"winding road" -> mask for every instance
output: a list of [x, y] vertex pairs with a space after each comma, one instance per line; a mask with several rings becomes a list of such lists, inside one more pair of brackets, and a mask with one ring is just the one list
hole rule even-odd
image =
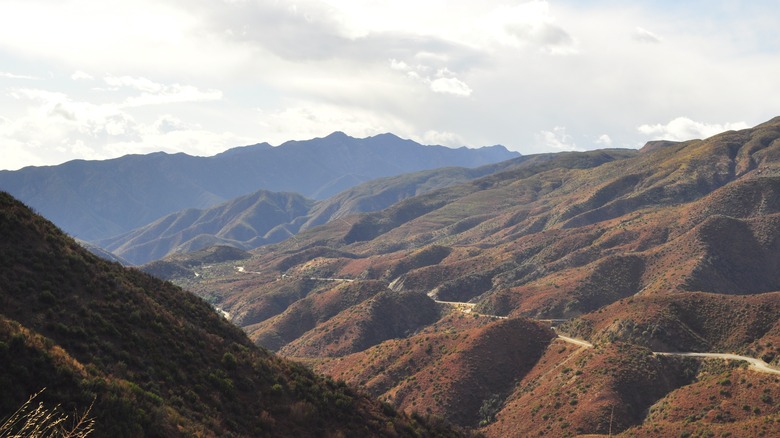
[[574, 344], [580, 346], [588, 348], [594, 348], [593, 344], [584, 340], [569, 337], [559, 334], [556, 333], [558, 338], [566, 342]]
[[[750, 357], [727, 353], [709, 353], [687, 352], [653, 352], [653, 355], [660, 356], [668, 356], [687, 357], [709, 359], [732, 360], [743, 361], [748, 362], [749, 368], [755, 371], [764, 373], [780, 375], [780, 370], [771, 366], [762, 360]], [[473, 311], [474, 303], [440, 301], [436, 301], [437, 303], [450, 305], [464, 312], [488, 317], [506, 319], [506, 317], [494, 315], [480, 314]], [[556, 332], [558, 338], [565, 342], [587, 348], [594, 348], [593, 344], [587, 341], [562, 335]], [[559, 320], [539, 320], [542, 321], [561, 321]]]
[[[660, 356], [669, 356], [686, 357], [708, 359], [731, 360], [743, 361], [748, 362], [750, 369], [759, 372], [771, 374], [780, 375], [780, 370], [771, 366], [762, 360], [750, 357], [727, 353], [673, 352], [653, 352], [653, 355]], [[464, 313], [488, 317], [496, 319], [506, 319], [509, 317], [474, 312], [475, 303], [447, 301], [433, 300], [437, 303], [451, 306]], [[562, 335], [556, 332], [558, 339], [585, 348], [594, 348], [593, 344], [587, 341]], [[328, 278], [310, 277], [309, 280], [350, 282], [354, 281], [353, 279], [341, 278]], [[565, 321], [560, 319], [546, 319], [541, 321], [552, 323]], [[250, 271], [245, 271], [244, 267], [240, 266], [235, 269], [242, 273], [255, 273]]]
[[725, 353], [708, 353], [686, 352], [653, 352], [654, 355], [659, 356], [675, 356], [701, 358], [706, 358], [728, 360], [734, 360], [745, 361], [749, 363], [749, 367], [754, 370], [760, 372], [780, 375], [780, 370], [772, 367], [762, 360], [755, 358], [733, 354]]

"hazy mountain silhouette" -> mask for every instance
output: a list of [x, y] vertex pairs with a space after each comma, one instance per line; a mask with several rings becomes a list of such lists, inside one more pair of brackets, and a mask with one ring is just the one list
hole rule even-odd
[[324, 199], [355, 185], [376, 178], [447, 166], [473, 167], [507, 159], [520, 155], [500, 146], [475, 149], [426, 146], [387, 133], [359, 140], [337, 132], [326, 137], [303, 141], [291, 141], [274, 148], [266, 143], [232, 149], [211, 157], [197, 157], [184, 154], [155, 153], [146, 155], [130, 155], [115, 159], [102, 161], [75, 160], [58, 166], [30, 167], [15, 171], [0, 171], [0, 187], [34, 208], [73, 236], [89, 241], [111, 237], [150, 223], [167, 214], [189, 208], [206, 208], [261, 189], [277, 192], [295, 192], [314, 199]]
[[196, 251], [214, 245], [227, 245], [246, 250], [281, 241], [309, 228], [357, 213], [380, 210], [406, 198], [472, 180], [505, 169], [521, 165], [528, 157], [519, 157], [514, 159], [475, 168], [449, 167], [404, 174], [397, 176], [376, 179], [356, 186], [323, 201], [313, 201], [293, 193], [276, 193], [263, 190], [204, 209], [188, 209], [172, 213], [149, 224], [120, 235], [94, 242], [100, 247], [135, 264], [143, 264], [176, 253]]

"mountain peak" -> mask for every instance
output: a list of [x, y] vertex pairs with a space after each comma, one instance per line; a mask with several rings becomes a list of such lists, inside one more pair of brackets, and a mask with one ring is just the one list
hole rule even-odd
[[263, 142], [252, 145], [240, 146], [229, 149], [215, 156], [220, 157], [232, 156], [240, 153], [247, 152], [251, 152], [267, 150], [273, 148], [273, 146], [266, 142]]
[[645, 154], [656, 150], [679, 144], [680, 142], [676, 141], [666, 140], [655, 140], [653, 141], [648, 141], [642, 148], [638, 149], [641, 154]]
[[477, 150], [461, 151], [423, 146], [409, 140], [402, 140], [390, 134], [381, 135], [380, 140], [356, 139], [339, 130], [323, 138], [287, 142], [276, 147], [264, 143], [234, 148], [212, 157], [159, 154], [129, 156], [105, 161], [85, 161], [57, 166], [0, 173], [0, 187], [32, 206], [73, 235], [91, 241], [117, 236], [174, 212], [189, 208], [207, 208], [261, 189], [277, 192], [296, 192], [308, 197], [327, 198], [358, 183], [372, 179], [449, 166], [474, 167], [514, 158], [514, 154]]
[[323, 138], [333, 140], [338, 140], [349, 139], [353, 138], [341, 131], [335, 131]]
[[369, 138], [382, 139], [390, 139], [405, 140], [400, 137], [392, 133], [388, 132], [386, 133], [382, 133]]

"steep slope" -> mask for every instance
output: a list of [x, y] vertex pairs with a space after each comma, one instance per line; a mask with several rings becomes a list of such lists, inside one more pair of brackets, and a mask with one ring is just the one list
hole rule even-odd
[[2, 309], [0, 316], [0, 385], [0, 418], [10, 413], [29, 396], [45, 387], [43, 402], [81, 412], [94, 401], [91, 413], [96, 421], [95, 436], [304, 436], [381, 434], [386, 436], [430, 434], [455, 434], [442, 425], [439, 430], [394, 412], [342, 385], [315, 375], [302, 366], [279, 359], [253, 346], [242, 332], [217, 315], [209, 305], [193, 295], [147, 275], [97, 258], [6, 193], [0, 193], [0, 301]]
[[[434, 323], [400, 339], [389, 339], [363, 350], [340, 349], [351, 339], [347, 330], [328, 338], [329, 330], [347, 326], [348, 311], [362, 309], [358, 304], [335, 314], [316, 311], [316, 300], [304, 298], [334, 288], [333, 282], [381, 282], [395, 294], [422, 294], [444, 301], [459, 301], [453, 306], [476, 315], [506, 316], [512, 321], [528, 317], [559, 324], [559, 333], [584, 337], [597, 345], [592, 349], [552, 343], [513, 390], [481, 399], [481, 414], [456, 414], [470, 423], [486, 421], [483, 431], [492, 436], [512, 436], [511, 430], [555, 436], [594, 433], [644, 431], [660, 422], [647, 416], [648, 409], [676, 392], [694, 398], [686, 387], [708, 381], [705, 360], [724, 361], [720, 358], [676, 361], [651, 351], [703, 351], [749, 355], [777, 364], [780, 317], [776, 303], [780, 285], [780, 220], [777, 194], [780, 189], [780, 122], [779, 118], [750, 129], [723, 133], [707, 139], [653, 144], [638, 153], [612, 150], [525, 157], [523, 163], [468, 182], [405, 199], [382, 211], [352, 216], [300, 233], [292, 240], [254, 250], [250, 259], [205, 269], [198, 278], [186, 280], [191, 287], [226, 310], [243, 328], [270, 328], [284, 319], [289, 329], [281, 352], [308, 356], [313, 365], [335, 377], [362, 376], [358, 382], [403, 409], [429, 409], [447, 417], [458, 410], [457, 403], [442, 403], [444, 393], [457, 386], [457, 376], [430, 387], [410, 383], [417, 369], [436, 374], [439, 356], [415, 352], [413, 363], [400, 356], [400, 346], [429, 330], [429, 339], [455, 334], [453, 329]], [[775, 421], [773, 410], [752, 410], [762, 389], [744, 385], [740, 390], [752, 409], [738, 416], [745, 428]], [[696, 414], [684, 430], [676, 419], [666, 430], [705, 433], [713, 423]], [[316, 324], [296, 326], [287, 310], [318, 315]], [[382, 377], [374, 387], [369, 376], [383, 366], [404, 378]], [[727, 395], [699, 403], [729, 403]], [[410, 369], [403, 374], [394, 367], [395, 361]], [[716, 430], [735, 434], [737, 429], [717, 426]], [[461, 344], [442, 341], [446, 351]], [[494, 354], [509, 354], [496, 344]], [[679, 406], [690, 411], [691, 400]], [[265, 335], [252, 338], [265, 343]]]
[[[674, 361], [655, 357], [647, 350], [628, 344], [619, 343], [596, 349], [574, 347], [561, 341], [555, 341], [536, 365], [516, 386], [495, 416], [495, 421], [483, 430], [488, 437], [554, 436], [571, 436], [590, 433], [605, 434], [619, 432], [641, 422], [644, 418], [646, 410], [668, 393], [691, 382], [694, 377], [682, 366]], [[516, 424], [523, 424], [523, 429], [519, 430]]]
[[396, 293], [389, 290], [377, 294], [367, 300], [339, 313], [325, 322], [310, 330], [280, 350], [282, 354], [294, 357], [316, 357], [339, 356], [363, 350], [389, 339], [406, 337], [438, 319], [439, 313], [436, 304], [428, 297], [423, 294], [411, 293]]
[[125, 234], [96, 242], [98, 245], [135, 264], [141, 264], [161, 258], [173, 252], [191, 252], [217, 245], [228, 245], [245, 249], [249, 249], [265, 244], [277, 242], [289, 237], [292, 233], [284, 226], [306, 215], [314, 202], [299, 195], [290, 193], [275, 193], [262, 190], [204, 210], [190, 209], [168, 215], [148, 225]]
[[[773, 226], [774, 194], [778, 184], [772, 150], [778, 149], [776, 124], [769, 123], [752, 130], [724, 134], [708, 140], [676, 144], [614, 162], [605, 152], [530, 158], [521, 166], [468, 183], [410, 198], [383, 211], [341, 221], [298, 237], [279, 248], [301, 254], [300, 250], [315, 245], [361, 254], [357, 259], [336, 263], [327, 275], [392, 281], [395, 289], [435, 291], [436, 296], [464, 299], [478, 298], [484, 311], [501, 314], [517, 313], [553, 317], [576, 316], [641, 291], [646, 293], [673, 289], [741, 293], [732, 286], [738, 284], [744, 293], [771, 291], [778, 287]], [[446, 248], [462, 248], [435, 265], [400, 271], [394, 268], [427, 243]], [[720, 207], [725, 214], [734, 214], [742, 207], [726, 199], [749, 199], [747, 193], [757, 193], [756, 218], [717, 219], [715, 213]], [[390, 252], [397, 254], [387, 267], [381, 267]], [[712, 277], [721, 289], [702, 283]], [[737, 169], [746, 170], [755, 169], [737, 178]], [[740, 267], [730, 272], [723, 268], [728, 265]], [[670, 269], [685, 271], [670, 276]], [[389, 271], [398, 278], [384, 278]], [[267, 253], [271, 260], [278, 253]]]
[[386, 286], [380, 282], [364, 282], [350, 283], [344, 282], [334, 287], [321, 289], [310, 293], [304, 298], [297, 301], [277, 317], [268, 319], [261, 323], [246, 327], [246, 331], [259, 344], [273, 350], [278, 350], [299, 338], [319, 324], [329, 320], [345, 310], [357, 305], [386, 290]]
[[301, 231], [306, 229], [357, 213], [371, 212], [384, 209], [404, 199], [459, 184], [513, 167], [520, 165], [530, 157], [523, 156], [496, 163], [471, 168], [459, 167], [450, 167], [403, 174], [397, 176], [377, 179], [366, 182], [344, 191], [318, 203], [311, 211], [305, 223], [301, 227]]
[[619, 301], [606, 307], [602, 311], [588, 314], [564, 324], [562, 329], [576, 336], [604, 343], [618, 340], [644, 345], [656, 351], [716, 351], [733, 352], [760, 358], [769, 363], [780, 365], [780, 347], [776, 344], [780, 322], [780, 292], [746, 296], [731, 296], [700, 293], [642, 295]]
[[471, 180], [504, 169], [520, 165], [526, 157], [520, 157], [515, 159], [471, 169], [458, 167], [450, 167], [416, 172], [393, 177], [381, 178], [360, 184], [326, 200], [315, 202], [295, 194], [270, 192], [263, 190], [205, 209], [189, 209], [173, 213], [149, 224], [120, 235], [98, 241], [98, 245], [128, 259], [135, 264], [144, 264], [172, 254], [193, 251], [213, 245], [227, 245], [247, 249], [281, 241], [309, 228], [357, 213], [380, 210], [406, 198]]
[[425, 146], [387, 134], [357, 140], [338, 132], [325, 137], [304, 141], [289, 141], [275, 148], [265, 144], [232, 149], [212, 157], [196, 157], [180, 154], [157, 153], [146, 155], [133, 155], [105, 161], [73, 161], [58, 166], [32, 167], [14, 171], [0, 171], [0, 187], [34, 208], [72, 235], [90, 241], [108, 238], [147, 224], [167, 214], [189, 208], [205, 208], [262, 189], [277, 192], [295, 192], [310, 198], [325, 199], [359, 183], [377, 178], [428, 169], [451, 166], [474, 167], [518, 156], [500, 146], [477, 149], [452, 149], [440, 146]]
[[768, 375], [755, 373], [740, 367], [728, 366], [718, 363], [707, 363], [700, 366], [697, 381], [671, 392], [651, 406], [643, 424], [626, 430], [622, 436], [668, 437], [673, 436], [731, 436], [736, 437], [747, 436], [763, 437], [780, 436], [780, 424], [775, 420], [780, 412], [780, 379]]
[[365, 351], [343, 357], [326, 359], [314, 368], [355, 385], [360, 385], [373, 394], [387, 400], [407, 412], [425, 412], [440, 416], [460, 425], [475, 427], [482, 421], [490, 419], [495, 413], [492, 405], [499, 405], [521, 377], [532, 368], [554, 336], [551, 330], [540, 324], [523, 319], [500, 320], [487, 317], [472, 317], [456, 312], [449, 314], [424, 330], [406, 338], [385, 342]]
[[159, 260], [146, 265], [141, 270], [161, 279], [171, 278], [194, 277], [195, 273], [192, 269], [197, 269], [205, 265], [243, 260], [251, 257], [251, 254], [243, 250], [229, 246], [217, 245], [188, 253], [172, 255], [165, 260]]

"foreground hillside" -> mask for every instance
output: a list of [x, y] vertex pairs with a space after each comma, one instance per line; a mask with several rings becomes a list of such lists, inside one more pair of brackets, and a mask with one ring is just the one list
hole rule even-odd
[[49, 407], [60, 405], [63, 413], [84, 412], [92, 405], [90, 415], [95, 419], [95, 436], [415, 436], [457, 435], [445, 426], [431, 426], [418, 417], [414, 420], [356, 392], [345, 385], [316, 375], [302, 366], [277, 357], [253, 345], [240, 330], [223, 319], [208, 304], [186, 291], [142, 273], [100, 260], [6, 193], [0, 193], [0, 382], [0, 418], [6, 418], [31, 395], [45, 389], [39, 397]]
[[170, 213], [190, 208], [206, 208], [262, 189], [275, 192], [294, 192], [313, 199], [325, 199], [360, 183], [381, 177], [449, 166], [475, 167], [508, 159], [519, 155], [499, 146], [476, 149], [425, 146], [387, 134], [357, 140], [337, 131], [326, 137], [303, 141], [289, 141], [275, 148], [266, 143], [232, 149], [212, 157], [197, 157], [184, 154], [155, 153], [146, 155], [130, 155], [115, 159], [102, 161], [75, 160], [58, 166], [30, 167], [15, 171], [0, 171], [0, 189], [8, 192], [37, 210], [71, 235], [92, 242], [114, 236], [148, 224]]
[[[778, 118], [751, 129], [724, 133], [705, 140], [651, 143], [636, 155], [614, 150], [527, 157], [522, 164], [464, 183], [405, 199], [382, 211], [348, 217], [308, 230], [285, 242], [253, 251], [250, 257], [216, 264], [179, 261], [161, 262], [178, 280], [222, 308], [257, 343], [307, 361], [312, 367], [360, 386], [407, 412], [429, 412], [495, 436], [602, 434], [622, 432], [630, 436], [667, 436], [717, 433], [723, 436], [771, 436], [780, 434], [777, 399], [780, 376], [720, 359], [697, 359], [659, 356], [652, 352], [717, 352], [742, 354], [780, 367], [780, 276], [780, 122]], [[559, 331], [593, 343], [570, 344], [558, 339], [543, 325], [554, 319]]]

